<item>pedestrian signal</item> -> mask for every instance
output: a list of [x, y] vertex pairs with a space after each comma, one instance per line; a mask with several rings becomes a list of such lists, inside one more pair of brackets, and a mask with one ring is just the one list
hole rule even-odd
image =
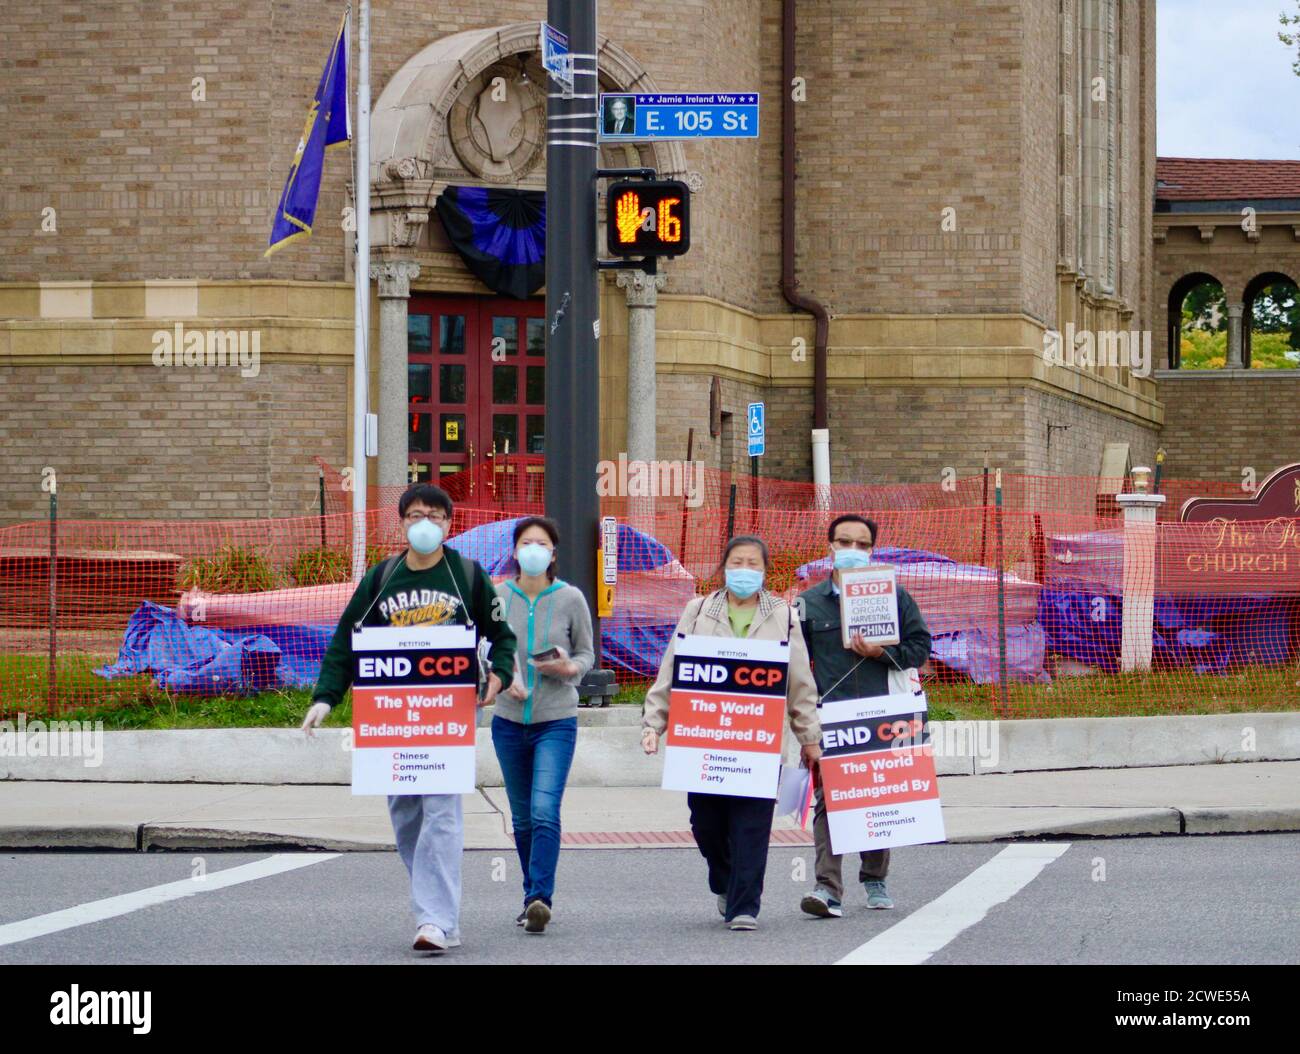
[[689, 216], [690, 192], [685, 183], [674, 180], [624, 181], [611, 183], [608, 191], [606, 216], [608, 249], [611, 253], [619, 257], [676, 256], [688, 251], [690, 244], [690, 227]]

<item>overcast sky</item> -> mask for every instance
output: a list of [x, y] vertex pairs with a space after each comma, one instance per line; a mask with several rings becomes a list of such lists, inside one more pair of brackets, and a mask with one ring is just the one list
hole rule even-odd
[[1157, 152], [1161, 156], [1273, 159], [1300, 159], [1300, 78], [1290, 68], [1296, 52], [1278, 41], [1278, 14], [1300, 12], [1295, 0], [1157, 0]]

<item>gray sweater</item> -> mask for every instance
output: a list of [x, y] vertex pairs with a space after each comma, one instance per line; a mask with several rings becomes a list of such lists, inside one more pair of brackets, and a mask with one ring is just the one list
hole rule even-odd
[[[532, 602], [512, 579], [495, 586], [505, 618], [517, 637], [517, 675], [520, 684], [530, 691], [523, 701], [516, 700], [503, 690], [496, 698], [495, 715], [521, 724], [534, 724], [576, 716], [578, 701], [577, 686], [594, 662], [591, 616], [584, 595], [577, 588], [557, 579]], [[579, 667], [578, 675], [562, 680], [542, 675], [528, 661], [529, 656], [553, 646], [562, 647]]]

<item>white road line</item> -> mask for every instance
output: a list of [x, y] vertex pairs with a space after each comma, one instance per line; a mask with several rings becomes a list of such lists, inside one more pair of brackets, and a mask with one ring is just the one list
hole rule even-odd
[[1031, 882], [1045, 868], [1070, 848], [1070, 843], [1020, 843], [1011, 845], [937, 898], [839, 960], [836, 965], [919, 965], [944, 947], [962, 932], [983, 919], [990, 909], [1008, 900]]
[[191, 878], [90, 902], [0, 926], [0, 947], [111, 918], [170, 901], [216, 890], [290, 871], [337, 857], [339, 853], [315, 854], [277, 854], [259, 861], [208, 874], [201, 878]]

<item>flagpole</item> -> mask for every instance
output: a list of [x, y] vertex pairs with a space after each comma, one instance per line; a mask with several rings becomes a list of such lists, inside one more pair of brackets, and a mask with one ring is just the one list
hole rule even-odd
[[370, 0], [359, 0], [359, 21], [356, 148], [355, 162], [356, 210], [356, 261], [354, 270], [355, 298], [353, 441], [353, 504], [354, 520], [352, 570], [354, 580], [361, 578], [366, 570], [367, 445], [366, 439], [369, 408], [367, 351], [369, 292], [369, 203], [370, 181], [369, 154], [370, 92]]

